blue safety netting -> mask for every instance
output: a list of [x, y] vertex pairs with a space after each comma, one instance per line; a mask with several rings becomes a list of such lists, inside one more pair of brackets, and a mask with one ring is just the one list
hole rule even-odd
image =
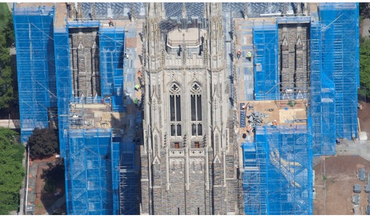
[[106, 215], [119, 214], [119, 209], [117, 204], [118, 196], [119, 151], [120, 143], [112, 141], [112, 129], [70, 129], [68, 133], [69, 145], [69, 157], [66, 158], [67, 170], [70, 174], [70, 178], [65, 179], [67, 180], [72, 200], [67, 200], [69, 203], [68, 213], [83, 215], [89, 214], [96, 215]]
[[301, 125], [292, 127], [286, 126], [281, 126], [277, 127], [271, 126], [260, 126], [256, 128], [256, 134], [254, 143], [243, 143], [244, 166], [243, 177], [244, 201], [245, 214], [249, 215], [262, 214], [283, 215], [281, 214], [305, 215], [312, 214], [313, 210], [312, 191], [312, 145], [310, 131], [309, 127]]
[[359, 84], [359, 41], [358, 7], [358, 3], [327, 3], [319, 5], [319, 22], [312, 23], [311, 28], [311, 98], [310, 115], [312, 116], [313, 146], [315, 156], [326, 155], [334, 155], [336, 139], [350, 139], [358, 137], [357, 126], [358, 128], [357, 115], [357, 91]]
[[321, 24], [317, 23], [311, 25], [311, 69], [311, 89], [310, 108], [309, 113], [312, 119], [312, 131], [313, 149], [314, 155], [330, 155], [335, 154], [335, 116], [333, 115], [335, 108], [335, 101], [334, 94], [335, 92], [333, 78], [333, 71], [328, 68], [328, 64], [324, 64], [325, 61], [327, 63], [333, 60], [330, 52], [323, 52], [323, 47], [328, 45], [329, 37], [327, 41], [323, 40], [322, 29]]
[[274, 100], [279, 99], [279, 85], [278, 54], [279, 50], [278, 37], [278, 29], [277, 25], [264, 25], [254, 26], [253, 31], [253, 41], [255, 48], [254, 58], [255, 92], [255, 100]]
[[110, 96], [112, 105], [113, 111], [122, 112], [123, 110], [123, 68], [124, 52], [125, 48], [124, 43], [124, 28], [99, 28], [100, 56], [100, 69], [102, 72], [101, 77], [102, 95], [103, 97]]
[[140, 159], [136, 157], [135, 152], [136, 144], [133, 142], [123, 141], [121, 145], [120, 173], [120, 214], [127, 215], [136, 215], [140, 213], [139, 206], [140, 200], [139, 191], [140, 187], [139, 182], [140, 167], [138, 167], [134, 161]]
[[327, 3], [325, 4], [320, 4], [320, 16], [322, 25], [323, 39], [323, 60], [326, 56], [328, 60], [323, 62], [323, 71], [328, 70], [332, 72], [335, 89], [335, 116], [336, 138], [350, 139], [358, 137], [357, 126], [357, 90], [359, 86], [359, 14], [358, 3]]
[[53, 118], [53, 108], [56, 108], [56, 90], [55, 75], [54, 54], [53, 29], [54, 7], [36, 7], [34, 8], [14, 8], [13, 13], [17, 59], [17, 72], [19, 91], [19, 100], [21, 135], [21, 139], [22, 143], [26, 142], [31, 134], [34, 128], [48, 128], [50, 118]]

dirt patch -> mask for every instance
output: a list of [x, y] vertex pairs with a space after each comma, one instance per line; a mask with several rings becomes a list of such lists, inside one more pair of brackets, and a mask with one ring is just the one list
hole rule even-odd
[[[42, 159], [37, 159], [32, 161], [32, 164], [36, 165], [37, 163], [38, 169], [37, 167], [36, 184], [36, 189], [35, 187], [36, 196], [34, 212], [35, 215], [39, 215], [48, 214], [47, 209], [55, 203], [64, 193], [64, 188], [65, 188], [64, 184], [62, 184], [56, 185], [56, 189], [53, 191], [48, 192], [44, 190], [45, 186], [45, 180], [43, 177], [44, 172], [50, 169], [50, 165], [54, 165], [56, 163], [56, 159], [55, 156], [53, 156], [48, 158]], [[55, 195], [56, 192], [59, 192], [59, 195]]]
[[45, 185], [45, 183], [44, 179], [41, 178], [41, 176], [44, 170], [48, 169], [48, 165], [44, 163], [40, 163], [39, 167], [38, 165], [36, 184], [36, 193], [35, 210], [35, 214], [37, 215], [41, 215], [46, 213], [47, 212], [46, 209], [48, 206], [48, 204], [46, 203], [41, 202], [41, 196], [44, 191], [43, 189]]
[[[315, 180], [316, 198], [314, 201], [314, 215], [353, 215], [353, 205], [351, 201], [351, 198], [353, 194], [353, 185], [358, 184], [362, 185], [362, 190], [360, 194], [360, 207], [362, 208], [362, 212], [365, 213], [367, 204], [367, 194], [364, 190], [364, 186], [367, 182], [367, 178], [365, 181], [361, 181], [357, 178], [356, 171], [364, 166], [366, 175], [370, 170], [370, 162], [359, 156], [337, 156], [323, 159], [319, 164], [314, 167], [315, 173]], [[326, 181], [326, 191], [325, 189], [324, 178]], [[326, 192], [326, 198], [324, 197]]]
[[362, 109], [358, 109], [358, 117], [360, 121], [361, 131], [366, 131], [370, 136], [370, 103], [366, 103], [361, 101], [362, 102], [358, 102], [362, 105]]

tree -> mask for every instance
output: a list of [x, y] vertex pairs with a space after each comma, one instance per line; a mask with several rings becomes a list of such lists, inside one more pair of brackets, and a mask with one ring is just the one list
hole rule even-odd
[[6, 3], [0, 3], [0, 15], [1, 13], [0, 20], [0, 109], [5, 109], [9, 108], [9, 104], [14, 100], [13, 85], [14, 84], [13, 77], [13, 72], [11, 66], [10, 47], [14, 46], [14, 33], [12, 16], [9, 11]]
[[359, 13], [361, 17], [365, 18], [369, 18], [369, 6], [368, 8], [369, 3], [359, 3]]
[[361, 88], [359, 91], [359, 95], [370, 97], [370, 39], [362, 38], [361, 37], [360, 44], [360, 84]]
[[14, 31], [13, 18], [11, 13], [8, 13], [7, 16], [7, 22], [5, 26], [3, 31], [7, 42], [7, 47], [14, 47], [15, 43], [15, 35]]
[[28, 141], [28, 143], [30, 150], [30, 157], [33, 159], [38, 158], [42, 158], [47, 157], [59, 152], [59, 145], [58, 136], [56, 130], [50, 129], [41, 129], [35, 128], [32, 135], [30, 137]]
[[22, 161], [24, 153], [24, 146], [19, 143], [19, 137], [18, 133], [8, 129], [4, 128], [0, 128], [0, 215], [8, 214], [12, 211], [18, 209], [19, 197], [19, 191], [22, 186], [22, 182], [24, 175], [24, 168], [22, 164]]

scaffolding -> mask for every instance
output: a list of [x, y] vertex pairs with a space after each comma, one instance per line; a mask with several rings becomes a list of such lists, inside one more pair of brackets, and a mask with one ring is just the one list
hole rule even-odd
[[279, 50], [278, 35], [278, 27], [276, 22], [275, 24], [271, 24], [255, 25], [253, 31], [254, 57], [255, 100], [275, 100], [279, 99], [279, 85], [278, 54]]
[[312, 145], [310, 131], [310, 126], [296, 125], [291, 127], [289, 126], [260, 126], [256, 128], [255, 143], [243, 143], [244, 161], [243, 184], [245, 208], [245, 214], [271, 214], [275, 215], [290, 214], [297, 215], [302, 214], [307, 215], [313, 213], [312, 187]]
[[61, 157], [67, 157], [65, 150], [69, 147], [68, 145], [67, 132], [69, 128], [69, 110], [70, 108], [69, 103], [72, 96], [72, 82], [70, 64], [70, 57], [69, 34], [69, 29], [65, 27], [54, 27], [54, 40], [55, 54], [56, 76], [57, 85], [58, 111], [58, 120], [60, 149], [60, 153]]
[[102, 88], [102, 93], [103, 97], [110, 96], [113, 111], [120, 112], [124, 111], [123, 106], [123, 63], [125, 46], [124, 45], [124, 28], [99, 28], [100, 58], [100, 68], [103, 73], [101, 78]]
[[358, 3], [340, 3], [336, 4], [330, 3], [326, 3], [319, 6], [323, 35], [323, 71], [331, 71], [335, 87], [335, 119], [336, 137], [350, 140], [358, 137], [357, 126], [357, 107], [358, 103], [357, 92], [359, 85], [359, 14]]
[[[83, 104], [98, 103], [104, 97], [86, 98], [73, 97], [72, 90], [72, 81], [69, 28], [96, 28], [100, 26], [99, 21], [74, 22], [67, 22], [67, 26], [57, 26], [55, 23], [54, 34], [55, 58], [58, 102], [59, 131], [61, 155], [65, 160], [66, 167], [65, 171], [66, 185], [66, 202], [68, 214], [119, 214], [120, 210], [119, 194], [120, 176], [119, 170], [120, 162], [121, 135], [113, 133], [113, 129], [71, 129], [69, 124], [73, 123], [73, 114], [72, 109], [76, 110], [76, 104], [80, 104], [83, 108], [79, 110], [81, 116], [84, 116]], [[124, 29], [120, 28], [99, 28], [100, 44], [100, 60], [102, 91], [105, 95], [104, 101], [113, 105], [113, 111], [121, 111], [122, 104], [117, 103], [123, 84], [122, 74], [123, 74]]]
[[120, 171], [119, 176], [120, 174], [120, 193], [119, 191], [120, 199], [120, 215], [137, 215], [140, 213], [139, 208], [139, 201], [140, 203], [139, 196], [140, 192], [139, 191], [139, 173], [140, 168], [135, 161], [140, 160], [140, 158], [135, 155], [135, 151], [136, 145], [134, 142], [123, 142], [121, 146]]
[[320, 10], [319, 14], [321, 22], [311, 23], [311, 85], [310, 114], [312, 118], [313, 144], [313, 151], [315, 156], [328, 155], [335, 155], [335, 148], [336, 138], [349, 140], [358, 137], [357, 128], [357, 91], [359, 84], [359, 62], [358, 13], [358, 4], [354, 3], [327, 3], [319, 5]]
[[21, 125], [21, 139], [22, 143], [26, 142], [32, 133], [34, 128], [48, 128], [50, 121], [53, 117], [56, 106], [56, 89], [55, 76], [54, 55], [53, 30], [52, 25], [55, 11], [53, 7], [47, 7], [32, 7], [22, 8], [14, 7], [13, 12], [13, 16], [15, 33], [17, 57], [17, 66], [19, 93], [20, 123]]
[[323, 48], [329, 39], [323, 40], [321, 23], [312, 23], [311, 28], [311, 82], [310, 113], [312, 120], [312, 130], [313, 150], [314, 156], [327, 155], [331, 155], [335, 154], [335, 118], [333, 114], [335, 109], [334, 87], [333, 74], [332, 70], [327, 69], [328, 64], [324, 64], [325, 61], [327, 63], [333, 60], [330, 55], [331, 52], [323, 53]]
[[118, 205], [112, 201], [118, 199], [118, 191], [119, 147], [120, 143], [115, 141], [112, 135], [112, 129], [70, 129], [68, 134], [69, 136], [69, 155], [67, 168], [71, 178], [66, 180], [70, 186], [69, 190], [72, 195], [72, 200], [69, 200], [70, 203], [68, 213], [78, 214], [83, 215], [83, 214], [106, 215], [119, 213]]

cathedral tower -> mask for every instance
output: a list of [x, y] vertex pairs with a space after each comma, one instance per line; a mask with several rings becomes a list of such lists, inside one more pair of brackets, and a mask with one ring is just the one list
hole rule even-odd
[[143, 127], [144, 133], [144, 144], [141, 150], [141, 188], [142, 192], [141, 207], [141, 214], [238, 214], [237, 199], [238, 199], [237, 160], [238, 151], [229, 140], [229, 80], [226, 75], [224, 43], [224, 34], [222, 24], [222, 3], [204, 3], [204, 17], [194, 18], [187, 17], [186, 2], [182, 6], [182, 16], [176, 25], [168, 25], [169, 20], [165, 20], [165, 11], [162, 3], [148, 3], [144, 40], [144, 78], [145, 82], [144, 117]]

